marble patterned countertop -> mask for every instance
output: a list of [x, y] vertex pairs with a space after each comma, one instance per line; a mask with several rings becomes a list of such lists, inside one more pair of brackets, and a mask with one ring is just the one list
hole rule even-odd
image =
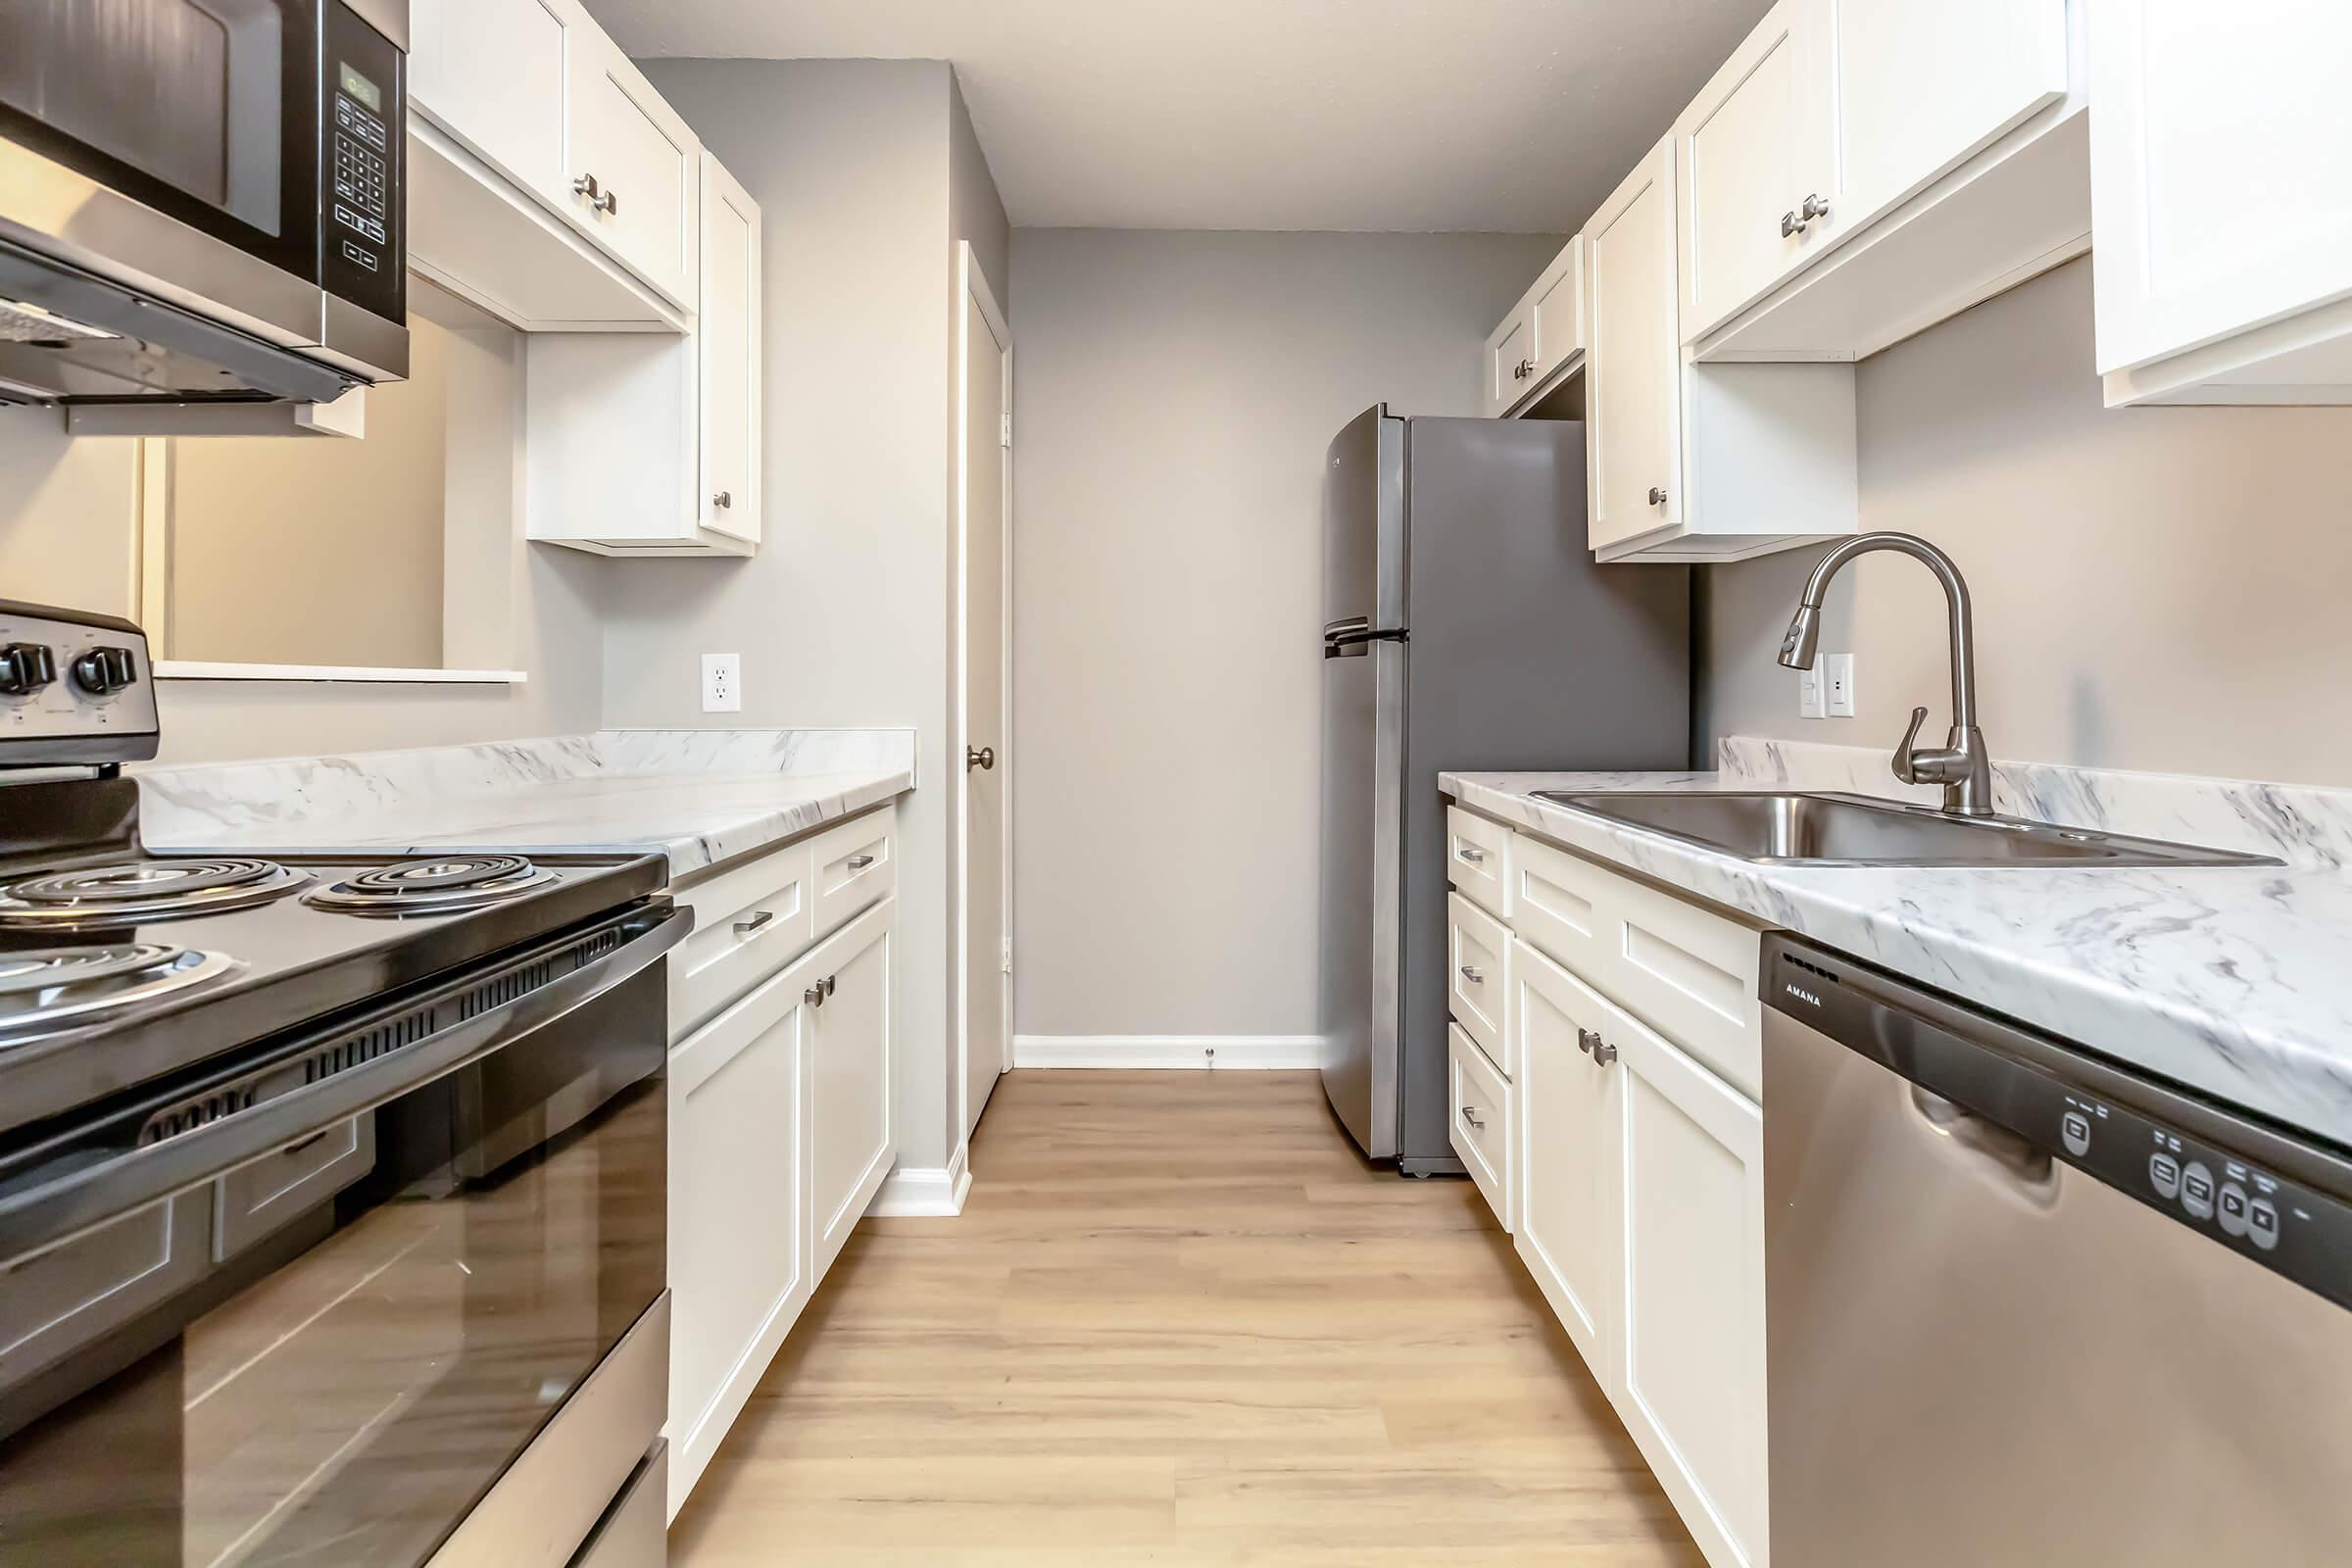
[[407, 853], [465, 848], [555, 852], [662, 851], [677, 879], [896, 798], [914, 787], [914, 736], [907, 730], [622, 730], [491, 745], [138, 770], [144, 842], [155, 850]]
[[1443, 773], [1440, 789], [1465, 806], [1773, 927], [1788, 929], [2165, 1079], [2339, 1144], [2352, 1145], [2352, 792], [2042, 768], [1996, 768], [1996, 808], [2011, 814], [2277, 855], [2285, 866], [2149, 869], [1940, 869], [1811, 867], [1757, 864], [1534, 799], [1533, 791], [1717, 790], [1789, 786], [1903, 797], [1907, 792], [1872, 780], [1886, 765], [1881, 754], [1729, 741], [1721, 773]]

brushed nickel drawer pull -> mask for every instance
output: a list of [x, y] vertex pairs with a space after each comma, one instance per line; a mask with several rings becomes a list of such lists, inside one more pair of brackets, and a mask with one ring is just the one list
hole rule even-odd
[[1474, 1130], [1483, 1131], [1485, 1124], [1477, 1115], [1475, 1106], [1463, 1105], [1461, 1113], [1464, 1121]]
[[761, 910], [756, 912], [752, 918], [734, 922], [732, 929], [738, 937], [753, 935], [774, 919], [773, 911]]
[[869, 854], [858, 854], [849, 858], [846, 863], [851, 870], [862, 870], [872, 865], [875, 861], [875, 857]]
[[1473, 865], [1483, 863], [1487, 857], [1484, 850], [1473, 846], [1463, 845], [1457, 848], [1458, 858]]
[[1459, 971], [1464, 980], [1470, 983], [1483, 985], [1485, 977], [1482, 969], [1472, 965], [1460, 965]]

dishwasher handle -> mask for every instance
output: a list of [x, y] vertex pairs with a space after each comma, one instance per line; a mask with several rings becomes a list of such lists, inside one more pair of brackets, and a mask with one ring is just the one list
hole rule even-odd
[[1906, 1083], [1905, 1087], [1914, 1112], [1935, 1133], [1969, 1152], [2009, 1188], [2037, 1207], [2047, 1208], [2055, 1203], [2058, 1190], [2057, 1165], [2050, 1152], [2025, 1137], [1918, 1083]]

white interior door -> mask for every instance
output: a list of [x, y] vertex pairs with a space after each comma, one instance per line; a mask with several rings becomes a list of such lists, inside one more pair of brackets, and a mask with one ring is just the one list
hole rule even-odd
[[961, 941], [963, 979], [961, 1132], [967, 1141], [1009, 1058], [1009, 928], [1008, 478], [1011, 338], [1003, 314], [967, 243], [962, 248], [958, 347], [961, 418], [959, 429], [960, 702], [963, 763]]

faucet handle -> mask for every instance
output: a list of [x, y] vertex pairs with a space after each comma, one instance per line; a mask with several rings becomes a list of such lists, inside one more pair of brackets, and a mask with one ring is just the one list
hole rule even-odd
[[1930, 782], [1919, 775], [1916, 766], [1915, 741], [1930, 711], [1925, 706], [1914, 708], [1907, 731], [1895, 751], [1892, 760], [1892, 770], [1897, 780], [1906, 784]]

